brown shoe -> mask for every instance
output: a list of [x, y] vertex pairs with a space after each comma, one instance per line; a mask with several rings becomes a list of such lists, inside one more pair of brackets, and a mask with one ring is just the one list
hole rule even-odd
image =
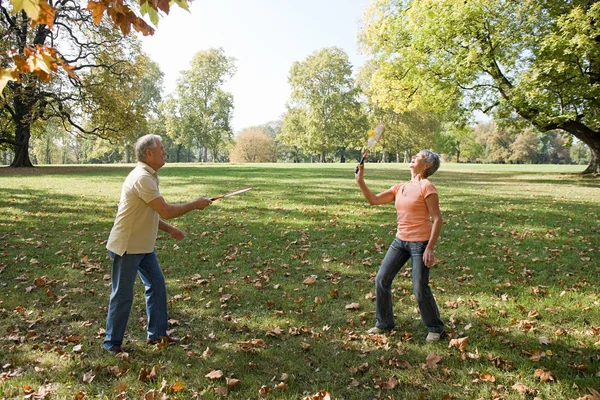
[[177, 337], [167, 336], [162, 336], [158, 339], [149, 339], [148, 338], [147, 343], [151, 345], [155, 345], [163, 343], [168, 344], [173, 344], [177, 343], [181, 341], [181, 339]]

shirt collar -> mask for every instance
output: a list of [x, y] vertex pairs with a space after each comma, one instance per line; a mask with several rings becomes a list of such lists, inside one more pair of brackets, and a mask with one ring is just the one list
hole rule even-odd
[[137, 166], [142, 168], [146, 170], [152, 174], [153, 176], [157, 176], [157, 172], [148, 165], [142, 162], [138, 162], [137, 165]]

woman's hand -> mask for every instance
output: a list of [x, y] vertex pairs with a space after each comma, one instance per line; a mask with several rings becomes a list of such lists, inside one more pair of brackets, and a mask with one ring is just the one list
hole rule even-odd
[[437, 261], [435, 255], [434, 250], [429, 248], [430, 247], [426, 247], [426, 248], [423, 255], [423, 261], [425, 265], [429, 268], [433, 267]]
[[355, 179], [358, 183], [359, 182], [363, 181], [364, 177], [364, 164], [358, 164], [355, 169]]

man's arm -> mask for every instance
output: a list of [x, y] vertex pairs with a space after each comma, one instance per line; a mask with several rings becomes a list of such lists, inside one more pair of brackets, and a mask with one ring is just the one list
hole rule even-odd
[[158, 213], [162, 219], [166, 220], [178, 217], [187, 213], [193, 210], [201, 210], [203, 209], [212, 203], [210, 199], [200, 197], [193, 200], [191, 202], [179, 204], [168, 204], [162, 196], [160, 196], [147, 204]]
[[159, 220], [159, 230], [163, 231], [170, 234], [173, 239], [179, 240], [183, 239], [186, 235], [185, 231], [182, 230], [174, 226], [169, 224], [163, 220]]

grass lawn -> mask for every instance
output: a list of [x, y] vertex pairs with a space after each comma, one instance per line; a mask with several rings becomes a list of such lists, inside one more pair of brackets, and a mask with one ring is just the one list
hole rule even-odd
[[[331, 397], [337, 399], [600, 399], [600, 179], [581, 177], [578, 166], [507, 166], [444, 164], [431, 179], [439, 190], [444, 226], [437, 250], [440, 261], [431, 273], [431, 284], [449, 335], [440, 342], [428, 345], [412, 292], [409, 268], [404, 268], [393, 282], [397, 330], [387, 335], [367, 335], [366, 330], [374, 325], [374, 297], [373, 278], [396, 230], [394, 205], [370, 207], [362, 197], [353, 177], [354, 164], [188, 165], [169, 164], [161, 170], [161, 192], [169, 203], [182, 202], [199, 195], [211, 197], [243, 186], [255, 187], [248, 193], [218, 201], [204, 211], [190, 213], [172, 222], [187, 232], [187, 238], [179, 242], [161, 234], [156, 249], [167, 280], [170, 325], [174, 335], [185, 338], [180, 346], [146, 346], [143, 287], [139, 281], [124, 345], [130, 354], [120, 359], [101, 349], [110, 285], [110, 263], [104, 246], [113, 222], [122, 182], [133, 165], [39, 167], [32, 170], [0, 169], [0, 398], [113, 399], [221, 399], [290, 399]], [[367, 165], [365, 179], [375, 193], [410, 177], [407, 164]]]

